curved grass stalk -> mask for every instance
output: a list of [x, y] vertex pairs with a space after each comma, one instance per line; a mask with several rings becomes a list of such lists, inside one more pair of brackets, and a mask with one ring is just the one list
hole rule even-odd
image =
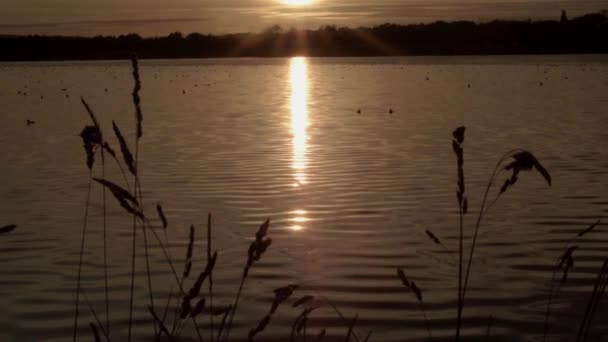
[[110, 341], [109, 333], [104, 327], [96, 312], [88, 299], [88, 298], [85, 291], [83, 289], [82, 291], [82, 295], [84, 299], [84, 300], [88, 307], [90, 312], [97, 324], [100, 328], [102, 333], [106, 339], [106, 341]]
[[228, 341], [233, 322], [233, 321], [237, 308], [244, 285], [247, 278], [247, 276], [243, 276], [240, 283], [239, 288], [236, 295], [235, 301], [230, 312], [230, 317], [227, 324], [225, 332], [224, 341]]
[[[207, 262], [209, 262], [211, 258], [211, 252], [212, 248], [211, 241], [212, 241], [211, 236], [212, 229], [211, 222], [211, 213], [208, 213], [207, 226]], [[210, 310], [213, 311], [213, 271], [209, 275], [208, 283], [209, 295]], [[210, 325], [210, 341], [213, 342], [214, 336], [214, 322], [213, 315], [209, 315]]]
[[473, 236], [473, 238], [469, 253], [469, 256], [466, 269], [459, 302], [459, 309], [457, 327], [457, 335], [456, 339], [458, 342], [462, 321], [462, 315], [464, 307], [464, 303], [469, 282], [471, 269], [480, 226], [484, 216], [487, 212], [486, 205], [489, 193], [499, 172], [500, 167], [512, 154], [523, 150], [519, 149], [514, 149], [509, 151], [502, 156], [497, 163], [490, 177], [487, 185], [477, 219]]
[[[102, 186], [102, 201], [103, 229], [103, 250], [104, 280], [105, 302], [106, 334], [107, 339], [109, 340], [110, 330], [110, 318], [109, 297], [108, 274], [107, 251], [107, 224], [106, 201], [106, 188]], [[101, 148], [102, 172], [102, 178], [106, 179], [105, 178], [105, 155], [104, 150], [105, 149]], [[100, 325], [103, 331], [103, 326]]]
[[[171, 272], [173, 275], [176, 281], [181, 295], [187, 295], [183, 287], [183, 283], [180, 279], [172, 260], [168, 249], [163, 243], [162, 238], [158, 234], [153, 228], [149, 220], [145, 216], [142, 222], [143, 227], [149, 229], [150, 231], [157, 241], [159, 246], [165, 257], [170, 267]], [[191, 318], [200, 341], [202, 341], [202, 336], [195, 318], [191, 316]]]
[[77, 337], [77, 333], [79, 316], [79, 306], [81, 287], [81, 279], [82, 267], [84, 251], [86, 236], [88, 221], [88, 212], [89, 208], [91, 191], [92, 187], [92, 171], [93, 170], [89, 169], [89, 178], [88, 187], [85, 204], [85, 209], [84, 218], [81, 241], [79, 257], [78, 273], [77, 278], [77, 284], [75, 306], [75, 314], [73, 332], [73, 341], [75, 342]]

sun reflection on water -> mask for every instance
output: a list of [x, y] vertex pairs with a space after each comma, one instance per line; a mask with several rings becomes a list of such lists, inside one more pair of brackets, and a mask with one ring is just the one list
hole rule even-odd
[[[308, 138], [307, 130], [308, 126], [308, 97], [309, 93], [308, 70], [308, 63], [306, 58], [302, 57], [293, 57], [290, 62], [290, 82], [291, 94], [290, 99], [291, 121], [292, 144], [293, 152], [291, 168], [293, 169], [293, 174], [294, 180], [293, 187], [299, 188], [307, 184], [307, 176], [306, 172], [308, 160], [307, 142]], [[299, 231], [303, 229], [305, 224], [308, 220], [306, 211], [300, 209], [292, 212], [293, 216], [290, 228], [295, 231]]]
[[304, 210], [296, 210], [291, 213], [295, 216], [288, 220], [293, 224], [288, 228], [295, 231], [299, 231], [303, 229], [304, 227], [304, 223], [305, 223], [310, 220], [305, 216], [308, 213]]
[[290, 99], [291, 117], [291, 129], [293, 138], [292, 142], [293, 148], [293, 157], [291, 166], [294, 171], [293, 175], [295, 179], [294, 187], [298, 187], [306, 184], [307, 149], [308, 105], [308, 79], [307, 60], [303, 57], [293, 57], [290, 63], [290, 76], [291, 95]]

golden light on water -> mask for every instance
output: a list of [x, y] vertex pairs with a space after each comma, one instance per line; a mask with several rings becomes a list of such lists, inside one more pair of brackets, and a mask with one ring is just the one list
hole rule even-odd
[[304, 210], [296, 210], [292, 212], [295, 216], [289, 220], [293, 223], [289, 228], [292, 230], [297, 231], [304, 229], [303, 224], [306, 222], [310, 220], [304, 216], [308, 213]]
[[293, 148], [292, 167], [295, 180], [294, 187], [298, 187], [306, 184], [307, 152], [307, 143], [308, 137], [307, 133], [308, 121], [308, 79], [307, 60], [303, 57], [293, 57], [290, 63], [290, 79], [291, 95], [290, 99], [292, 142]]
[[[309, 91], [308, 68], [308, 62], [306, 58], [302, 57], [296, 57], [291, 59], [290, 64], [290, 103], [292, 146], [292, 160], [291, 167], [293, 170], [294, 181], [293, 186], [297, 188], [304, 186], [307, 182], [307, 176], [306, 172], [308, 161], [308, 136], [307, 131], [309, 122], [308, 103]], [[294, 231], [299, 231], [304, 229], [304, 225], [308, 220], [305, 210], [298, 209], [292, 212], [293, 218], [290, 219], [291, 223], [290, 229]]]

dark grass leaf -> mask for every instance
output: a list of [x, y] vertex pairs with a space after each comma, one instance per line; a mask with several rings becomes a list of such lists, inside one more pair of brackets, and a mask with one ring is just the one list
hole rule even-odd
[[550, 187], [552, 185], [552, 181], [551, 177], [549, 173], [542, 165], [542, 164], [536, 160], [535, 167], [546, 181]]
[[351, 322], [348, 327], [347, 335], [345, 339], [346, 342], [350, 341], [353, 331], [358, 319], [358, 315], [355, 315], [354, 319]]
[[206, 302], [205, 298], [203, 298], [199, 300], [195, 306], [194, 309], [191, 310], [191, 317], [197, 317], [203, 310], [205, 306], [205, 302]]
[[100, 129], [96, 126], [87, 125], [83, 130], [82, 130], [80, 135], [83, 139], [84, 140], [89, 142], [94, 145], [100, 145], [102, 141], [102, 138]]
[[139, 204], [135, 198], [128, 191], [117, 185], [111, 182], [102, 179], [94, 178], [94, 180], [101, 184], [109, 189], [114, 196], [122, 207], [128, 212], [138, 217], [143, 220], [145, 219], [144, 215], [139, 208]]
[[397, 273], [402, 283], [407, 289], [413, 291], [419, 302], [422, 302], [422, 290], [417, 286], [415, 282], [408, 279], [402, 269], [397, 269]]
[[187, 249], [186, 260], [185, 269], [184, 267], [183, 277], [186, 278], [189, 276], [192, 265], [192, 258], [194, 239], [194, 227], [192, 224], [190, 227], [189, 239], [189, 243]]
[[468, 212], [468, 198], [465, 197], [464, 199], [463, 206], [463, 214], [467, 214]]
[[570, 246], [564, 253], [560, 259], [560, 261], [558, 265], [558, 268], [563, 270], [563, 273], [561, 282], [564, 283], [567, 281], [568, 276], [569, 272], [574, 266], [574, 260], [573, 255], [574, 251], [578, 249], [578, 246]]
[[162, 223], [164, 229], [166, 230], [168, 226], [168, 223], [166, 218], [164, 214], [162, 206], [159, 204], [158, 203], [156, 207], [158, 215]]
[[3, 234], [8, 233], [16, 229], [18, 227], [15, 225], [7, 225], [1, 228], [0, 229], [0, 234]]
[[171, 338], [171, 335], [169, 331], [162, 320], [158, 317], [154, 310], [151, 306], [148, 306], [148, 309], [151, 314], [153, 318], [156, 322], [160, 328], [160, 332], [163, 333], [165, 333], [167, 337]]
[[317, 340], [322, 340], [326, 335], [326, 329], [322, 329], [319, 333], [317, 337]]
[[273, 302], [270, 311], [271, 315], [272, 314], [277, 310], [278, 306], [288, 299], [293, 293], [293, 291], [299, 286], [295, 285], [289, 285], [284, 287], [278, 288], [274, 290], [275, 298]]
[[84, 99], [85, 98], [81, 97], [81, 101], [86, 110], [90, 117], [95, 127], [96, 127], [100, 130], [101, 130], [97, 119], [94, 113], [88, 104]]
[[134, 88], [132, 94], [134, 106], [136, 111], [137, 139], [141, 138], [143, 134], [142, 129], [142, 125], [143, 117], [141, 109], [141, 103], [139, 92], [141, 89], [141, 84], [139, 74], [138, 59], [134, 54], [131, 58], [132, 66], [133, 78], [135, 83]]
[[402, 269], [398, 268], [397, 270], [397, 274], [403, 285], [409, 289], [411, 285], [404, 272]]
[[131, 193], [120, 186], [114, 183], [104, 179], [97, 178], [93, 178], [95, 181], [106, 187], [113, 193], [115, 197], [118, 197], [130, 201], [128, 202], [132, 202], [136, 205], [139, 206], [139, 204], [137, 200]]
[[580, 232], [579, 231], [578, 237], [581, 237], [594, 230], [601, 222], [602, 221], [598, 220], [592, 224], [586, 229]]
[[314, 300], [315, 298], [316, 297], [309, 295], [307, 295], [295, 301], [292, 305], [292, 307], [297, 307], [301, 305], [305, 304]]
[[300, 335], [301, 331], [305, 327], [307, 323], [308, 317], [315, 308], [313, 307], [308, 307], [310, 308], [305, 308], [298, 316], [294, 321], [293, 325], [292, 323], [291, 336], [290, 341], [294, 341], [294, 335]]
[[500, 192], [501, 194], [506, 192], [507, 190], [511, 185], [511, 179], [506, 179], [501, 187]]
[[223, 316], [219, 327], [218, 340], [219, 342], [219, 336], [221, 336], [223, 331], [226, 324], [226, 321], [229, 314], [232, 310], [232, 305], [227, 306], [229, 307], [224, 308], [226, 309], [220, 313], [224, 315]]
[[270, 220], [268, 218], [260, 227], [256, 234], [255, 240], [250, 244], [248, 251], [248, 257], [247, 262], [243, 270], [243, 277], [247, 278], [249, 270], [253, 265], [257, 261], [259, 261], [261, 257], [270, 246], [272, 243], [272, 239], [266, 237], [269, 227]]
[[113, 129], [116, 136], [119, 142], [120, 147], [123, 157], [123, 159], [128, 168], [132, 175], [136, 176], [136, 172], [135, 165], [133, 157], [123, 136], [120, 130], [114, 121], [112, 121]]
[[307, 313], [303, 315], [296, 326], [296, 332], [299, 336], [300, 335], [302, 331], [307, 324], [308, 320], [308, 313]]
[[190, 314], [192, 310], [191, 305], [191, 301], [189, 300], [184, 299], [182, 302], [180, 310], [180, 319], [183, 320], [187, 318]]
[[92, 331], [94, 338], [95, 342], [99, 342], [101, 341], [100, 337], [99, 332], [95, 324], [91, 322], [90, 325], [90, 327]]
[[249, 341], [252, 341], [255, 336], [259, 333], [265, 330], [270, 321], [271, 317], [270, 315], [266, 315], [258, 324], [256, 328], [250, 330], [248, 337]]
[[115, 152], [110, 146], [107, 142], [104, 142], [102, 148], [113, 157], [115, 158], [116, 157], [116, 153]]
[[200, 274], [196, 281], [190, 289], [187, 295], [183, 299], [182, 304], [182, 308], [190, 307], [190, 301], [198, 296], [203, 283], [204, 283], [205, 279], [211, 275], [217, 259], [217, 250], [213, 255], [208, 261], [204, 271]]
[[87, 157], [87, 161], [86, 163], [88, 168], [91, 169], [93, 165], [95, 160], [94, 156], [95, 156], [95, 148], [101, 144], [101, 133], [99, 129], [95, 126], [87, 126], [81, 131], [80, 135], [83, 141], [83, 146], [85, 150]]
[[548, 184], [550, 186], [552, 185], [552, 181], [551, 177], [549, 173], [542, 165], [532, 153], [528, 151], [521, 151], [512, 155], [513, 161], [505, 166], [505, 170], [513, 170], [512, 180], [510, 185], [514, 185], [516, 178], [517, 174], [521, 171], [529, 171], [534, 168], [538, 171]]
[[270, 219], [267, 219], [260, 227], [257, 233], [256, 234], [256, 240], [258, 241], [262, 241], [262, 240], [266, 235], [269, 228]]
[[441, 245], [441, 241], [430, 231], [429, 230], [425, 230], [425, 232], [430, 239], [436, 244]]
[[461, 126], [461, 127], [456, 128], [453, 133], [453, 136], [455, 140], [458, 144], [462, 144], [464, 141], [464, 137], [466, 128], [465, 126]]
[[511, 156], [514, 160], [510, 163], [505, 166], [505, 170], [516, 169], [522, 171], [527, 171], [531, 170], [534, 166], [536, 158], [528, 151], [520, 151], [515, 153]]
[[415, 282], [411, 282], [411, 289], [415, 294], [415, 295], [418, 300], [418, 301], [422, 302], [423, 299], [422, 294], [422, 290], [418, 287], [417, 286]]
[[561, 257], [558, 266], [560, 268], [564, 268], [562, 267], [566, 266], [568, 259], [572, 258], [574, 251], [578, 249], [578, 246], [576, 245], [568, 248]]

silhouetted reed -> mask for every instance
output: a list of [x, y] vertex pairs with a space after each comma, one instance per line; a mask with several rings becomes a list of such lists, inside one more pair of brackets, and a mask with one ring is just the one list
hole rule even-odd
[[95, 324], [91, 322], [90, 325], [91, 331], [92, 329], [92, 333], [94, 336], [94, 338], [95, 342], [101, 342], [100, 336], [97, 328]]
[[82, 296], [89, 310], [95, 321], [95, 323], [91, 323], [96, 328], [91, 332], [93, 333], [95, 338], [99, 335], [97, 327], [98, 325], [101, 330], [101, 332], [107, 341], [109, 341], [110, 340], [108, 332], [104, 327], [95, 310], [91, 304], [84, 290], [82, 290]]
[[173, 336], [172, 335], [165, 325], [163, 320], [160, 319], [157, 315], [154, 310], [151, 306], [148, 306], [148, 310], [152, 316], [154, 320], [158, 325], [159, 326], [158, 339], [160, 338], [162, 333], [164, 333], [171, 341], [173, 340]]
[[133, 157], [123, 136], [119, 128], [113, 120], [112, 124], [115, 135], [117, 137], [124, 162], [133, 176], [136, 176], [137, 171], [136, 171], [134, 158]]
[[[86, 101], [81, 97], [81, 101], [93, 124], [84, 127], [80, 135], [82, 139], [87, 159], [86, 164], [89, 170], [89, 182], [85, 207], [85, 216], [82, 233], [77, 282], [73, 340], [76, 339], [78, 325], [80, 284], [82, 269], [82, 259], [86, 238], [89, 207], [93, 168], [96, 152], [101, 150], [102, 170], [102, 177], [93, 179], [102, 185], [103, 207], [103, 243], [104, 277], [106, 312], [106, 328], [109, 332], [110, 326], [108, 288], [107, 261], [107, 233], [106, 204], [105, 189], [109, 189], [123, 208], [133, 215], [133, 231], [130, 304], [129, 315], [129, 326], [128, 341], [131, 337], [135, 263], [136, 232], [138, 219], [143, 221], [144, 217], [142, 206], [138, 203], [142, 201], [137, 167], [139, 140], [141, 136], [141, 123], [142, 117], [140, 104], [139, 91], [141, 87], [137, 62], [134, 57], [132, 61], [135, 83], [133, 98], [136, 110], [136, 117], [138, 132], [136, 139], [136, 149], [135, 158], [132, 157], [125, 140], [114, 121], [113, 128], [120, 145], [124, 161], [134, 177], [135, 185], [133, 194], [129, 191], [112, 182], [105, 179], [105, 151], [117, 162], [129, 188], [129, 185], [121, 165], [116, 158], [116, 153], [104, 139], [99, 123], [93, 111]], [[146, 265], [150, 302], [151, 306], [154, 307], [153, 295], [147, 244], [146, 229], [143, 228]], [[153, 326], [156, 332], [156, 321]]]
[[[458, 304], [456, 335], [456, 341], [459, 341], [462, 322], [462, 318], [466, 295], [472, 267], [473, 260], [480, 228], [483, 218], [503, 194], [517, 182], [520, 172], [536, 170], [551, 187], [551, 177], [549, 173], [546, 169], [531, 152], [525, 150], [519, 149], [512, 150], [504, 154], [498, 161], [491, 175], [487, 185], [476, 222], [471, 244], [469, 251], [469, 255], [463, 278], [463, 239], [464, 216], [468, 211], [468, 202], [465, 192], [465, 180], [463, 168], [464, 160], [464, 153], [462, 146], [465, 136], [465, 127], [459, 127], [453, 133], [452, 147], [457, 159], [457, 197], [459, 208], [460, 234], [459, 239]], [[505, 180], [494, 200], [489, 205], [487, 204], [488, 196], [497, 178], [501, 171], [511, 171], [511, 176]], [[505, 165], [510, 159], [512, 159], [509, 163]]]
[[427, 235], [435, 244], [442, 245], [440, 240], [435, 234], [428, 230], [425, 230], [425, 232]]
[[195, 230], [194, 225], [190, 225], [189, 241], [186, 256], [186, 263], [184, 268], [183, 277], [183, 278], [187, 278], [189, 276], [192, 265], [192, 257], [194, 241], [194, 232]]
[[[574, 252], [579, 249], [579, 245], [572, 244], [577, 240], [594, 231], [597, 226], [602, 222], [598, 219], [588, 227], [580, 231], [576, 236], [566, 243], [565, 252], [558, 258], [552, 273], [551, 283], [550, 284], [549, 297], [547, 303], [547, 309], [545, 315], [543, 341], [546, 341], [547, 337], [550, 332], [549, 321], [551, 314], [551, 308], [553, 301], [560, 293], [561, 288], [567, 281], [570, 270], [574, 268]], [[558, 271], [562, 272], [561, 281], [556, 284], [556, 278]]]
[[317, 336], [317, 340], [322, 340], [326, 335], [326, 329], [322, 329]]
[[267, 315], [263, 317], [255, 328], [251, 329], [248, 335], [248, 340], [253, 341], [254, 337], [259, 333], [263, 331], [270, 322], [272, 315], [274, 315], [279, 306], [284, 302], [292, 295], [294, 291], [299, 286], [295, 285], [289, 285], [284, 287], [278, 288], [274, 290], [275, 297], [270, 309]]
[[355, 316], [351, 322], [348, 327], [347, 334], [345, 340], [345, 342], [349, 342], [353, 333], [353, 330], [358, 320], [358, 315], [355, 315]]
[[457, 300], [458, 304], [457, 317], [456, 341], [458, 341], [460, 336], [460, 329], [462, 317], [463, 297], [463, 251], [464, 231], [463, 233], [464, 216], [468, 207], [468, 200], [465, 196], [465, 185], [463, 165], [464, 165], [464, 151], [462, 146], [464, 142], [466, 128], [463, 126], [454, 130], [453, 135], [452, 147], [457, 159], [457, 186], [458, 184], [457, 196], [459, 211], [459, 248], [458, 271], [458, 291]]
[[157, 209], [157, 213], [162, 224], [164, 230], [166, 230], [168, 226], [168, 222], [166, 218], [161, 205], [159, 204], [157, 204], [156, 209]]
[[[290, 336], [290, 341], [295, 341], [298, 337], [302, 337], [305, 342], [307, 339], [307, 332], [308, 320], [311, 314], [318, 309], [325, 307], [332, 309], [340, 319], [344, 322], [344, 326], [348, 329], [350, 327], [351, 332], [350, 333], [351, 337], [358, 342], [361, 340], [357, 333], [355, 325], [352, 325], [353, 321], [345, 316], [328, 298], [310, 295], [304, 295], [295, 301], [292, 305], [293, 308], [303, 307], [300, 313], [295, 319], [292, 325]], [[326, 330], [322, 329], [317, 336], [317, 339], [320, 340], [324, 338], [326, 334]], [[368, 334], [370, 337], [371, 331]]]
[[222, 335], [222, 333], [224, 329], [227, 319], [229, 315], [233, 310], [233, 306], [231, 305], [227, 305], [229, 306], [219, 308], [217, 309], [214, 308], [211, 314], [211, 315], [215, 316], [219, 316], [221, 315], [222, 317], [218, 330], [217, 338], [216, 341], [220, 342]]
[[582, 342], [587, 341], [591, 328], [592, 322], [595, 317], [599, 304], [600, 304], [608, 286], [608, 259], [606, 259], [598, 273], [597, 278], [583, 316], [577, 335], [576, 342]]
[[[212, 256], [211, 249], [212, 251], [212, 232], [211, 217], [211, 213], [208, 213], [207, 220], [207, 262], [209, 262]], [[208, 277], [208, 281], [209, 301], [210, 310], [213, 310], [213, 272], [211, 272]], [[213, 320], [214, 315], [209, 315], [209, 320], [210, 326], [209, 333], [210, 341], [213, 342], [214, 338], [214, 318]]]
[[582, 237], [587, 234], [593, 231], [601, 222], [601, 220], [597, 220], [597, 221], [590, 225], [589, 227], [582, 231], [578, 233], [577, 237]]
[[489, 342], [490, 341], [491, 331], [494, 321], [494, 317], [492, 316], [490, 316], [486, 331], [486, 338], [485, 340]]
[[242, 290], [249, 273], [250, 268], [254, 265], [254, 263], [260, 260], [262, 256], [272, 243], [272, 238], [266, 237], [269, 227], [270, 219], [267, 219], [259, 228], [255, 236], [255, 240], [249, 245], [247, 262], [244, 267], [239, 287], [237, 292], [229, 319], [227, 323], [225, 336], [224, 340], [228, 341], [233, 321], [238, 305]]
[[407, 278], [403, 269], [399, 268], [397, 270], [397, 274], [403, 285], [406, 289], [413, 292], [419, 304], [421, 312], [422, 312], [425, 323], [426, 328], [430, 338], [432, 338], [432, 334], [426, 311], [424, 307], [422, 291], [415, 282]]
[[15, 230], [18, 227], [15, 225], [7, 225], [0, 228], [0, 234], [4, 234], [9, 233]]
[[[239, 286], [230, 305], [214, 307], [213, 302], [213, 274], [217, 264], [218, 252], [212, 250], [211, 213], [207, 218], [207, 255], [205, 268], [193, 279], [197, 269], [195, 255], [195, 226], [191, 224], [185, 254], [183, 271], [177, 272], [169, 247], [167, 234], [168, 222], [161, 204], [155, 206], [159, 224], [153, 225], [144, 211], [142, 189], [138, 167], [139, 159], [139, 145], [142, 135], [141, 85], [137, 60], [132, 60], [134, 87], [132, 93], [136, 124], [134, 154], [117, 124], [112, 121], [113, 131], [120, 147], [121, 159], [105, 140], [95, 114], [83, 98], [82, 102], [93, 123], [85, 127], [80, 134], [86, 155], [86, 164], [89, 171], [89, 182], [86, 200], [79, 259], [74, 329], [74, 341], [78, 324], [80, 294], [84, 297], [95, 320], [90, 326], [95, 339], [99, 340], [102, 335], [109, 341], [110, 337], [106, 249], [105, 190], [109, 191], [122, 209], [133, 218], [128, 334], [127, 341], [132, 338], [137, 230], [141, 227], [146, 261], [147, 290], [149, 299], [148, 308], [154, 328], [154, 335], [157, 341], [164, 335], [170, 340], [179, 339], [182, 328], [191, 322], [200, 341], [204, 340], [196, 320], [208, 315], [210, 324], [209, 341], [229, 341], [240, 299], [251, 271], [272, 244], [272, 240], [268, 235], [270, 219], [261, 224], [248, 248], [246, 260], [241, 273]], [[452, 148], [457, 160], [456, 198], [459, 210], [459, 241], [456, 340], [460, 338], [466, 294], [472, 270], [472, 265], [478, 237], [483, 218], [502, 196], [516, 185], [521, 174], [526, 171], [537, 171], [550, 186], [552, 182], [550, 174], [532, 153], [519, 149], [510, 151], [500, 158], [489, 179], [476, 221], [469, 251], [464, 250], [465, 216], [470, 212], [464, 172], [464, 151], [465, 127], [460, 127], [452, 132]], [[106, 321], [104, 326], [90, 305], [81, 286], [81, 279], [91, 188], [94, 183], [100, 184], [104, 193], [104, 265], [106, 296]], [[302, 337], [306, 340], [309, 317], [322, 306], [331, 307], [343, 321], [346, 328], [345, 341], [355, 340], [360, 341], [357, 331], [358, 315], [348, 319], [328, 300], [319, 296], [304, 295], [293, 303], [292, 307], [302, 310], [293, 322], [290, 340]], [[163, 254], [174, 279], [162, 316], [155, 308], [149, 261], [147, 233], [151, 233]], [[600, 271], [579, 330], [577, 341], [585, 341], [608, 282], [608, 260]], [[247, 337], [251, 342], [269, 327], [279, 307], [291, 297], [298, 286], [289, 285], [274, 290], [274, 299], [268, 312], [257, 320], [257, 324], [249, 330]], [[425, 310], [422, 289], [413, 281], [407, 277], [403, 269], [397, 269], [397, 275], [405, 288], [413, 293], [420, 307], [429, 337], [432, 337], [432, 330]], [[554, 272], [562, 271], [559, 287], [566, 282], [575, 262], [575, 252], [579, 245], [570, 244], [559, 259]], [[104, 153], [112, 157], [120, 168], [124, 181], [123, 185], [106, 178]], [[508, 174], [492, 201], [488, 201], [490, 192], [503, 172]], [[101, 153], [102, 173], [101, 178], [92, 176], [97, 152]], [[439, 237], [429, 229], [424, 232], [434, 244], [445, 247]], [[585, 236], [596, 228], [599, 221], [579, 233], [577, 237]], [[122, 168], [123, 164], [134, 179], [132, 187]], [[546, 316], [548, 321], [554, 291], [552, 287]], [[0, 227], [0, 233], [11, 232], [16, 226]], [[316, 335], [317, 339], [323, 339], [327, 332], [323, 329]], [[216, 333], [213, 318], [221, 317]], [[165, 237], [164, 242], [156, 230], [162, 228]], [[491, 318], [486, 337], [490, 338]], [[175, 302], [174, 314], [168, 308]], [[204, 284], [206, 280], [208, 285], [208, 296]], [[369, 341], [371, 330], [364, 340]], [[465, 251], [469, 256], [465, 261]]]
[[[87, 190], [83, 223], [81, 237], [77, 275], [75, 306], [73, 333], [73, 341], [76, 342], [79, 317], [79, 311], [81, 287], [81, 283], [82, 267], [87, 230], [88, 220], [88, 214], [93, 177], [92, 176], [92, 170], [95, 159], [95, 151], [98, 146], [103, 146], [101, 132], [96, 120], [92, 112], [88, 110], [88, 112], [94, 124], [93, 126], [86, 126], [82, 131], [80, 135], [83, 141], [83, 145], [87, 157], [86, 164], [89, 170]], [[83, 104], [87, 107], [86, 103], [83, 99]]]
[[[320, 305], [310, 305], [305, 307], [301, 313], [297, 316], [292, 325], [290, 337], [290, 341], [294, 341], [297, 337], [302, 336], [304, 340], [306, 340], [307, 334], [307, 328], [308, 318], [313, 311], [320, 307]], [[294, 303], [294, 307], [296, 307], [298, 302]]]

